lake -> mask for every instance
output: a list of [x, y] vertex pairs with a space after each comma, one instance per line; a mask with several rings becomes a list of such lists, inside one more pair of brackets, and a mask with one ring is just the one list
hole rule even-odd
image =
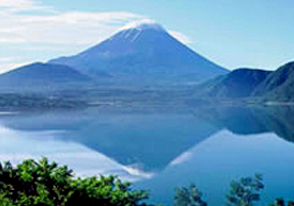
[[294, 200], [294, 175], [292, 175], [294, 168], [294, 107], [273, 107], [245, 108], [181, 108], [177, 109], [167, 108], [91, 108], [79, 111], [72, 111], [9, 113], [0, 113], [0, 161], [9, 160], [14, 163], [20, 163], [23, 159], [47, 157], [61, 164], [65, 164], [74, 169], [77, 175], [86, 176], [116, 174], [124, 180], [133, 182], [135, 188], [150, 190], [152, 202], [172, 205], [176, 186], [187, 186], [192, 182], [203, 192], [205, 200], [211, 205], [225, 205], [224, 197], [228, 190], [232, 180], [245, 176], [251, 176], [257, 173], [263, 174], [266, 189], [262, 192], [262, 199], [257, 205], [273, 202], [276, 196]]

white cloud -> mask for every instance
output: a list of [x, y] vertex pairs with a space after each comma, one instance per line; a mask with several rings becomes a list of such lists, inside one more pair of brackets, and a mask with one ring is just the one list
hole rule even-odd
[[12, 69], [20, 67], [30, 63], [32, 62], [26, 62], [24, 61], [20, 63], [21, 62], [16, 62], [10, 61], [12, 62], [2, 63], [0, 61], [0, 74], [6, 73], [7, 72], [11, 70]]
[[[77, 11], [59, 12], [50, 7], [39, 4], [32, 0], [0, 0], [0, 42], [1, 54], [5, 56], [5, 51], [9, 50], [9, 54], [19, 58], [14, 58], [6, 59], [0, 58], [0, 73], [6, 72], [14, 68], [16, 68], [36, 59], [36, 54], [33, 59], [31, 55], [33, 51], [47, 53], [43, 55], [48, 57], [48, 53], [65, 54], [73, 52], [71, 49], [79, 45], [85, 48], [106, 38], [112, 33], [116, 31], [123, 25], [132, 21], [144, 18], [140, 15], [126, 12], [83, 12]], [[22, 53], [19, 51], [30, 51], [30, 54], [26, 52]], [[41, 58], [38, 61], [45, 60]]]
[[0, 63], [6, 62], [10, 62], [13, 58], [9, 57], [0, 57]]
[[[39, 42], [43, 43], [68, 45], [77, 44], [83, 44], [88, 45], [98, 41], [101, 41], [126, 23], [143, 18], [141, 15], [125, 12], [88, 12], [70, 11], [61, 13], [57, 11], [41, 15], [32, 13], [26, 14], [14, 11], [19, 11], [17, 4], [10, 4], [5, 0], [0, 0], [0, 43], [30, 43]], [[33, 3], [25, 3], [27, 9], [37, 9]], [[28, 0], [15, 0], [19, 2], [32, 2]], [[8, 6], [9, 12], [5, 11]], [[39, 9], [43, 9], [46, 7], [42, 7]]]
[[[73, 47], [86, 48], [105, 39], [125, 25], [134, 21], [147, 21], [145, 16], [128, 12], [90, 12], [74, 11], [60, 12], [51, 7], [39, 4], [33, 0], [0, 0], [0, 47], [4, 52], [7, 46], [13, 46], [15, 50], [15, 56], [19, 56], [20, 51], [25, 51], [48, 52], [50, 49], [50, 55], [54, 53], [60, 55], [74, 54], [77, 50], [72, 50]], [[0, 62], [0, 73], [24, 64], [18, 60], [17, 61], [11, 60], [12, 61]], [[169, 31], [170, 34], [185, 44], [189, 44], [191, 41], [187, 36], [179, 32], [173, 31]], [[25, 63], [29, 60], [35, 60], [29, 58], [29, 54], [23, 53], [22, 57]]]
[[182, 42], [182, 43], [187, 45], [193, 43], [191, 39], [186, 35], [180, 32], [172, 30], [167, 31], [175, 38], [179, 41]]
[[0, 37], [0, 43], [5, 44], [3, 43], [15, 44], [20, 43], [24, 43], [26, 42], [25, 39], [18, 37]]
[[[32, 0], [0, 0], [0, 42], [1, 54], [5, 56], [5, 52], [9, 47], [9, 54], [15, 58], [0, 57], [0, 73], [6, 72], [30, 62], [30, 60], [35, 60], [36, 54], [33, 59], [27, 52], [23, 53], [19, 51], [42, 52], [53, 53], [62, 53], [62, 51], [69, 51], [76, 45], [80, 45], [86, 47], [104, 39], [123, 25], [131, 21], [143, 18], [141, 15], [125, 12], [81, 12], [77, 11], [59, 12], [50, 7], [38, 4]], [[44, 58], [39, 60], [44, 60]]]
[[46, 6], [38, 5], [35, 1], [29, 0], [0, 0], [0, 8], [2, 12], [17, 12], [24, 11], [41, 10], [50, 10], [51, 8]]
[[32, 62], [27, 61], [23, 58], [21, 57], [5, 56], [0, 56], [0, 74], [7, 72], [14, 68], [17, 68], [25, 65], [30, 63]]
[[[37, 5], [33, 0], [0, 0], [0, 43], [26, 43], [39, 42], [43, 43], [68, 45], [81, 44], [87, 45], [96, 43], [108, 37], [112, 33], [120, 29], [122, 26], [132, 22], [142, 22], [146, 21], [151, 22], [155, 21], [147, 19], [144, 16], [127, 12], [84, 12], [76, 11], [62, 12], [54, 11], [52, 8], [41, 5]], [[186, 44], [190, 43], [191, 41], [185, 34], [175, 31], [168, 31], [176, 38]], [[24, 14], [18, 11], [34, 11], [36, 10], [47, 11], [52, 11], [42, 15], [28, 12]]]

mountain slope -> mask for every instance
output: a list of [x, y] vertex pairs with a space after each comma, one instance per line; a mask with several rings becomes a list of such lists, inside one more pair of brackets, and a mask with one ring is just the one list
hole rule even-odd
[[48, 64], [38, 63], [35, 63], [21, 67], [0, 75], [0, 83], [1, 89], [8, 88], [17, 88], [22, 89], [29, 88], [33, 88], [37, 89], [37, 87], [54, 87], [64, 85], [70, 85], [83, 83], [87, 83], [91, 81], [91, 79], [85, 75], [67, 66], [61, 65]]
[[276, 101], [293, 101], [294, 99], [294, 62], [290, 62], [280, 67], [274, 72], [270, 75], [254, 90], [253, 95], [256, 96], [265, 96], [266, 99]]
[[251, 96], [251, 94], [259, 84], [263, 82], [269, 74], [273, 73], [268, 71], [253, 69], [241, 68], [243, 69], [237, 69], [226, 75], [218, 77], [203, 84], [197, 87], [197, 91], [199, 95], [211, 97], [217, 97], [234, 98], [247, 97]]
[[214, 77], [218, 75], [227, 73], [228, 71], [206, 59], [193, 51], [183, 44], [178, 41], [173, 37], [158, 24], [145, 23], [128, 28], [122, 30], [108, 39], [97, 45], [85, 51], [74, 56], [58, 58], [50, 61], [52, 63], [67, 65], [77, 69], [83, 73], [92, 76], [98, 76], [102, 73], [112, 75], [116, 81], [125, 80], [129, 83], [133, 82], [138, 83], [160, 81], [175, 82], [202, 81]]
[[237, 69], [226, 75], [220, 76], [214, 79], [208, 81], [196, 87], [193, 95], [197, 97], [231, 98], [244, 98], [242, 97], [252, 98], [252, 100], [260, 100], [264, 102], [270, 101], [279, 102], [294, 102], [294, 62], [290, 62], [280, 67], [275, 71], [266, 71], [254, 69]]

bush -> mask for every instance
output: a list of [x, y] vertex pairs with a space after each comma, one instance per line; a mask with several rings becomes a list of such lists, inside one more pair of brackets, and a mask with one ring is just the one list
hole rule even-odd
[[197, 189], [195, 185], [191, 184], [188, 188], [186, 187], [180, 187], [176, 188], [175, 205], [176, 206], [207, 206], [207, 204], [206, 202], [202, 200], [202, 193]]
[[231, 183], [231, 187], [228, 195], [227, 196], [227, 205], [230, 206], [253, 206], [255, 201], [259, 201], [260, 199], [260, 193], [263, 188], [264, 190], [264, 186], [262, 182], [262, 176], [258, 174], [257, 174], [253, 177], [248, 177], [242, 178], [238, 181], [234, 181]]
[[142, 201], [147, 199], [148, 195], [145, 191], [131, 190], [129, 183], [122, 183], [118, 178], [113, 176], [96, 178], [97, 177], [87, 178], [74, 178], [73, 171], [68, 169], [66, 166], [60, 167], [54, 162], [51, 163], [45, 158], [38, 162], [31, 160], [27, 160], [15, 167], [14, 167], [8, 162], [3, 165], [0, 163], [0, 200], [1, 206], [29, 206], [33, 205], [44, 206], [90, 206], [94, 205], [105, 206], [141, 206], [148, 205]]
[[[268, 206], [286, 206], [286, 204], [283, 198], [277, 198], [274, 203], [275, 204], [271, 204]], [[293, 201], [289, 201], [287, 205], [290, 206], [294, 206], [294, 202]]]
[[[73, 171], [64, 166], [60, 167], [54, 162], [50, 163], [44, 158], [38, 162], [31, 160], [26, 160], [22, 163], [14, 167], [8, 162], [4, 164], [0, 164], [0, 206], [149, 206], [144, 202], [148, 197], [147, 191], [135, 190], [131, 190], [131, 183], [124, 183], [115, 176], [104, 177], [104, 176], [88, 178], [74, 178]], [[227, 198], [227, 205], [232, 206], [253, 206], [255, 202], [260, 199], [260, 192], [264, 187], [261, 175], [256, 175], [253, 177], [248, 177], [242, 178], [238, 181], [233, 181]], [[188, 187], [177, 187], [174, 206], [207, 206], [206, 202], [202, 200], [202, 193], [192, 184]], [[294, 202], [290, 201], [286, 204], [283, 198], [278, 198], [274, 203], [268, 206], [294, 206]]]

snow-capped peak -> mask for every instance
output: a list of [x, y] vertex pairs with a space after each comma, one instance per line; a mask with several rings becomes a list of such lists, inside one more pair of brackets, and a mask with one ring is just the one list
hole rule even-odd
[[135, 21], [134, 21], [128, 24], [121, 28], [121, 30], [128, 30], [132, 29], [141, 30], [153, 29], [154, 30], [165, 31], [165, 29], [159, 24], [155, 23], [155, 21], [154, 20], [144, 19], [145, 20]]

